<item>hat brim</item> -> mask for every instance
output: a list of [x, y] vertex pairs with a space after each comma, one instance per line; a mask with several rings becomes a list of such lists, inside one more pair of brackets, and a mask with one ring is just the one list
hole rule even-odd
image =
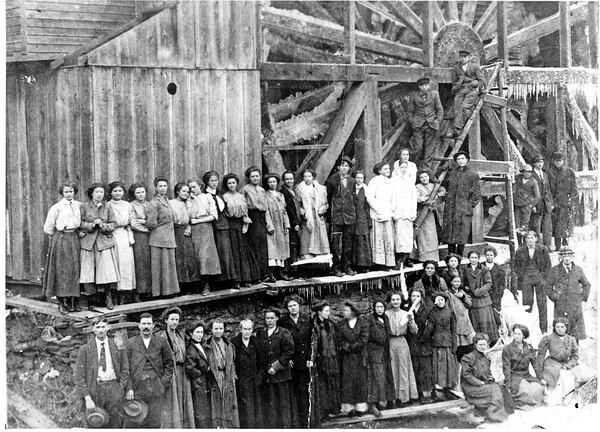
[[128, 417], [130, 421], [134, 422], [135, 423], [140, 423], [144, 421], [147, 416], [148, 412], [148, 408], [147, 404], [140, 401], [141, 403], [142, 409], [141, 413], [137, 416], [133, 417]]
[[[107, 412], [103, 408], [98, 407], [86, 413], [86, 421], [88, 425], [92, 428], [102, 428], [109, 423], [109, 416]], [[95, 421], [90, 421], [90, 419], [95, 417], [99, 417], [102, 419], [101, 422], [96, 424]]]

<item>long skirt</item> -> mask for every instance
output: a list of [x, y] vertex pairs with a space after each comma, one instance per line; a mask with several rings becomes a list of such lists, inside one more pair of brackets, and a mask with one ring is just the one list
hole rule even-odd
[[538, 382], [534, 381], [528, 381], [522, 378], [519, 383], [517, 391], [512, 393], [514, 401], [517, 406], [528, 405], [540, 405], [543, 401], [545, 390], [544, 386]]
[[479, 409], [486, 410], [486, 415], [489, 419], [497, 421], [503, 421], [508, 417], [504, 407], [504, 400], [501, 388], [497, 383], [487, 383], [481, 386], [474, 386], [467, 383], [463, 382], [461, 386], [466, 400], [477, 408]]
[[227, 384], [223, 382], [224, 389], [222, 393], [217, 384], [211, 393], [211, 408], [212, 424], [214, 428], [239, 428], [240, 426], [238, 411], [238, 405], [236, 393], [236, 387], [234, 382], [235, 378], [232, 376], [224, 379], [232, 381]]
[[268, 250], [267, 239], [266, 220], [265, 213], [258, 210], [249, 210], [248, 215], [252, 222], [248, 227], [248, 230], [245, 236], [249, 247], [254, 253], [261, 271], [261, 280], [268, 272]]
[[394, 222], [394, 229], [395, 237], [394, 235], [395, 253], [408, 253], [412, 252], [413, 248], [414, 236], [413, 225], [413, 221], [406, 219], [399, 219]]
[[236, 382], [236, 386], [238, 401], [238, 407], [240, 427], [244, 429], [253, 429], [263, 427], [263, 423], [262, 400], [260, 392], [260, 387], [255, 379], [238, 379]]
[[412, 363], [415, 376], [416, 380], [417, 388], [418, 392], [423, 392], [432, 390], [434, 388], [433, 365], [433, 358], [431, 354], [426, 356], [411, 356]]
[[119, 275], [118, 264], [116, 258], [115, 248], [112, 247], [101, 251], [97, 250], [97, 244], [95, 243], [92, 251], [81, 249], [81, 258], [80, 283], [95, 284], [101, 285], [102, 284], [116, 283], [119, 279]]
[[372, 227], [370, 233], [371, 237], [372, 257], [373, 264], [384, 265], [390, 267], [395, 266], [394, 236], [393, 221], [377, 222], [376, 220], [372, 220]]
[[232, 255], [234, 270], [238, 281], [244, 283], [253, 281], [257, 281], [261, 279], [261, 269], [253, 251], [248, 245], [246, 237], [242, 233], [243, 222], [241, 218], [229, 218], [229, 228], [228, 232]]
[[43, 290], [44, 294], [48, 299], [54, 296], [61, 297], [80, 297], [80, 291], [79, 281], [80, 273], [80, 244], [77, 232], [60, 232], [56, 231], [52, 236], [46, 259], [46, 263], [43, 281]]
[[325, 418], [328, 414], [338, 414], [339, 412], [341, 403], [340, 398], [340, 378], [338, 374], [328, 374], [323, 371], [319, 371], [318, 366], [312, 377], [311, 392], [312, 399], [311, 404], [311, 425], [319, 425], [321, 420]]
[[370, 239], [370, 235], [355, 235], [353, 239], [353, 246], [352, 259], [353, 265], [361, 267], [370, 267], [372, 264], [372, 252]]
[[267, 383], [262, 386], [263, 416], [265, 428], [292, 428], [297, 424], [297, 420], [294, 405], [294, 397], [290, 381], [278, 383]]
[[452, 348], [448, 347], [434, 347], [433, 352], [433, 365], [434, 379], [435, 383], [444, 388], [454, 388], [458, 381], [458, 366], [455, 354], [452, 352]]
[[470, 319], [475, 332], [481, 332], [487, 334], [491, 342], [492, 341], [496, 341], [499, 337], [498, 327], [495, 320], [492, 306], [488, 305], [480, 308], [470, 308], [469, 313]]
[[162, 428], [172, 429], [189, 428], [195, 428], [193, 403], [190, 380], [185, 371], [183, 364], [176, 364], [174, 370], [171, 382], [171, 386], [167, 389], [165, 397], [165, 402], [162, 415]]
[[430, 211], [429, 211], [421, 226], [416, 231], [416, 237], [418, 252], [418, 260], [422, 262], [429, 260], [439, 261], [438, 240], [436, 223], [434, 214]]
[[302, 257], [313, 255], [322, 255], [330, 253], [329, 241], [327, 234], [326, 225], [323, 216], [318, 216], [316, 210], [312, 208], [314, 225], [312, 231], [308, 229], [306, 223], [303, 223], [300, 228], [300, 253]]
[[117, 261], [119, 268], [119, 273], [120, 277], [116, 288], [120, 291], [130, 291], [134, 289], [136, 285], [135, 278], [135, 272], [134, 255], [132, 247], [129, 242], [129, 232], [123, 227], [119, 227], [113, 231], [113, 237], [115, 240], [115, 252]]
[[356, 353], [342, 353], [341, 362], [341, 400], [342, 404], [358, 404], [367, 402], [368, 391], [367, 380], [367, 372], [368, 366], [363, 363], [363, 352]]
[[133, 249], [135, 268], [135, 286], [138, 294], [152, 294], [151, 262], [149, 240], [149, 233], [137, 231], [133, 231], [134, 241]]
[[404, 403], [410, 400], [418, 398], [417, 386], [408, 344], [404, 336], [394, 336], [390, 338], [390, 353], [392, 372], [394, 381], [395, 397]]
[[211, 411], [211, 392], [205, 388], [198, 388], [193, 391], [192, 397], [193, 403], [193, 409], [195, 428], [200, 429], [208, 429], [212, 428]]
[[229, 236], [229, 232], [228, 228], [223, 230], [214, 230], [214, 236], [219, 259], [220, 263], [221, 275], [219, 279], [223, 281], [235, 280], [237, 279], [237, 275], [235, 271], [235, 264]]
[[165, 248], [150, 246], [151, 260], [152, 286], [152, 297], [172, 295], [180, 292], [179, 288], [177, 274], [177, 267], [175, 257], [175, 250], [172, 248]]
[[181, 283], [195, 282], [200, 280], [200, 270], [194, 249], [192, 237], [187, 237], [183, 234], [187, 226], [175, 226], [174, 230], [176, 243], [175, 256], [178, 281]]
[[[393, 375], [389, 358], [387, 356], [380, 362], [369, 362], [368, 373], [368, 394], [367, 401], [371, 403], [389, 401], [394, 400], [395, 393]], [[383, 348], [387, 350], [387, 347]]]
[[213, 227], [212, 223], [200, 223], [191, 226], [192, 240], [194, 251], [201, 275], [216, 275], [221, 273], [221, 269], [216, 245], [214, 240]]

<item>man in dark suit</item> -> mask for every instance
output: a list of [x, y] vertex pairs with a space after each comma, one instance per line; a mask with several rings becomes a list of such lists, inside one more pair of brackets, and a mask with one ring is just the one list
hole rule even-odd
[[535, 211], [531, 214], [530, 229], [536, 232], [542, 239], [544, 246], [550, 249], [552, 242], [552, 212], [554, 208], [554, 203], [550, 187], [550, 176], [548, 172], [543, 169], [544, 165], [544, 158], [540, 153], [532, 159], [533, 169], [533, 177], [538, 183], [541, 198], [535, 206]]
[[290, 171], [283, 172], [282, 180], [283, 184], [280, 190], [284, 197], [286, 205], [286, 210], [289, 220], [290, 225], [289, 236], [290, 256], [286, 261], [286, 271], [290, 273], [292, 268], [291, 264], [299, 260], [300, 254], [300, 241], [299, 231], [301, 223], [300, 216], [300, 201], [294, 185], [294, 172]]
[[411, 125], [414, 144], [414, 152], [417, 160], [421, 160], [420, 167], [424, 170], [431, 170], [436, 148], [439, 129], [444, 115], [444, 110], [438, 92], [430, 89], [430, 77], [422, 77], [416, 82], [419, 90], [411, 94], [408, 106], [407, 114]]
[[537, 244], [538, 238], [536, 232], [530, 231], [525, 235], [525, 244], [517, 249], [515, 256], [514, 271], [517, 278], [518, 288], [522, 290], [523, 300], [523, 305], [529, 306], [529, 312], [532, 312], [534, 291], [539, 314], [539, 323], [542, 333], [547, 333], [547, 295], [546, 290], [547, 280], [551, 267], [551, 262], [548, 250], [545, 246]]
[[346, 274], [352, 276], [356, 274], [351, 268], [350, 265], [352, 258], [352, 246], [355, 233], [356, 213], [354, 205], [355, 181], [348, 173], [353, 164], [351, 159], [347, 156], [343, 156], [338, 166], [338, 172], [328, 178], [325, 184], [327, 190], [327, 194], [331, 232], [331, 247], [333, 255], [333, 271], [336, 276], [340, 277]]
[[577, 203], [578, 194], [575, 171], [566, 165], [563, 154], [557, 151], [552, 154], [552, 161], [555, 167], [552, 178], [551, 187], [554, 202], [553, 233], [555, 241], [555, 247], [557, 251], [563, 246], [568, 245], [568, 238], [572, 235], [573, 223], [574, 207]]
[[114, 342], [106, 336], [110, 327], [105, 317], [97, 317], [93, 323], [94, 339], [80, 347], [77, 358], [74, 380], [78, 395], [82, 398], [86, 410], [92, 410], [99, 406], [109, 413], [109, 421], [107, 428], [122, 428], [122, 419], [121, 410], [125, 388], [129, 377], [129, 365], [127, 359], [127, 354], [125, 350], [119, 350]]
[[142, 400], [148, 405], [148, 414], [144, 422], [138, 424], [126, 422], [125, 428], [161, 428], [161, 412], [164, 402], [165, 391], [170, 384], [174, 368], [173, 356], [167, 339], [153, 334], [154, 324], [152, 315], [144, 312], [140, 317], [139, 325], [140, 335], [130, 338], [127, 347], [127, 357], [129, 361], [129, 379], [127, 383], [126, 400], [132, 400], [136, 398]]

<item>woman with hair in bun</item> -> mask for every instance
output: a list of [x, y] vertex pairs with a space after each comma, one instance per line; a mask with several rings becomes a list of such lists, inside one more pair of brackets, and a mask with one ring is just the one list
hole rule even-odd
[[303, 218], [303, 222], [300, 228], [300, 254], [303, 259], [311, 258], [317, 255], [329, 254], [330, 251], [325, 220], [325, 214], [328, 208], [327, 195], [327, 189], [318, 182], [316, 178], [316, 172], [311, 169], [307, 169], [303, 174], [303, 180], [297, 187], [297, 191], [300, 197], [301, 206], [300, 213]]
[[79, 277], [80, 269], [80, 242], [77, 230], [81, 223], [81, 202], [73, 200], [78, 191], [77, 185], [71, 181], [59, 184], [58, 193], [63, 197], [60, 201], [52, 206], [47, 215], [43, 228], [44, 233], [51, 236], [43, 278], [43, 293], [48, 300], [56, 295], [59, 306], [60, 313], [77, 311], [81, 310], [78, 303], [80, 295]]
[[372, 226], [370, 231], [371, 237], [371, 244], [373, 256], [373, 263], [388, 270], [392, 269], [395, 265], [394, 232], [392, 217], [393, 209], [396, 207], [394, 189], [390, 177], [390, 167], [388, 163], [380, 162], [373, 167], [373, 171], [376, 176], [369, 182], [368, 189], [367, 199], [370, 206], [370, 215], [372, 222]]
[[452, 279], [455, 275], [459, 275], [464, 282], [464, 272], [461, 266], [462, 256], [458, 255], [454, 253], [451, 253], [444, 258], [446, 266], [440, 273], [440, 275], [444, 280], [446, 282], [446, 286], [449, 287]]
[[219, 258], [221, 275], [218, 280], [222, 282], [227, 282], [233, 288], [237, 288], [237, 277], [229, 235], [229, 219], [225, 216], [226, 206], [222, 192], [218, 189], [219, 183], [219, 174], [215, 171], [210, 171], [205, 173], [202, 180], [206, 186], [206, 194], [214, 200], [218, 216], [213, 222], [213, 227], [214, 237]]
[[292, 280], [282, 270], [285, 266], [285, 261], [290, 257], [289, 238], [290, 222], [286, 210], [286, 206], [285, 199], [282, 193], [278, 191], [278, 186], [280, 182], [279, 176], [275, 174], [267, 174], [264, 178], [264, 184], [266, 192], [268, 210], [270, 217], [271, 225], [267, 227], [267, 232], [269, 275], [270, 283], [276, 280]]
[[338, 352], [338, 338], [336, 325], [331, 320], [330, 303], [326, 300], [315, 300], [311, 306], [314, 313], [312, 338], [311, 339], [311, 356], [308, 365], [312, 370], [311, 390], [312, 401], [311, 426], [319, 426], [322, 420], [329, 416], [333, 416], [339, 413], [340, 405], [340, 374]]
[[106, 204], [106, 186], [100, 183], [94, 183], [86, 190], [86, 194], [90, 200], [81, 206], [81, 214], [80, 235], [81, 259], [80, 282], [84, 284], [85, 295], [90, 296], [100, 292], [105, 292], [105, 304], [108, 309], [112, 310], [114, 306], [112, 294], [119, 280], [119, 273], [113, 233], [117, 225], [113, 208]]
[[248, 287], [251, 282], [258, 282], [262, 276], [261, 269], [254, 252], [249, 245], [249, 240], [247, 237], [248, 228], [252, 221], [248, 216], [248, 203], [244, 195], [238, 192], [239, 177], [236, 174], [230, 173], [224, 176], [223, 181], [223, 191], [224, 189], [223, 199], [226, 204], [225, 216], [228, 218], [229, 234], [232, 255], [236, 277], [236, 284], [235, 288], [242, 287]]
[[247, 238], [249, 246], [254, 253], [261, 270], [261, 279], [264, 279], [268, 273], [268, 262], [267, 219], [270, 219], [266, 195], [266, 191], [260, 186], [261, 178], [261, 170], [255, 166], [247, 168], [245, 175], [248, 182], [242, 189], [242, 193], [246, 199], [248, 206], [248, 216], [250, 220], [247, 230]]
[[202, 182], [196, 178], [192, 178], [187, 181], [191, 193], [190, 197], [187, 201], [187, 207], [189, 211], [192, 243], [198, 264], [202, 281], [202, 295], [207, 295], [210, 291], [209, 278], [214, 275], [219, 275], [221, 272], [220, 262], [214, 235], [213, 222], [218, 218], [217, 208], [213, 199], [202, 191]]
[[[428, 170], [421, 170], [418, 175], [419, 182], [416, 186], [417, 200], [417, 214], [421, 213], [426, 205], [430, 207], [420, 226], [415, 227], [418, 253], [418, 260], [422, 262], [429, 260], [439, 261], [439, 254], [438, 247], [439, 243], [438, 239], [436, 221], [436, 205], [435, 201], [431, 206], [427, 204], [430, 198], [434, 188], [434, 184], [430, 182], [431, 174]], [[442, 198], [445, 194], [445, 188], [441, 187], [438, 190], [437, 196]]]
[[174, 190], [175, 198], [169, 201], [172, 210], [174, 215], [174, 229], [176, 245], [175, 254], [177, 269], [177, 276], [180, 284], [185, 284], [196, 285], [196, 282], [200, 281], [200, 270], [194, 249], [192, 238], [192, 232], [190, 224], [190, 218], [187, 201], [190, 195], [189, 190], [189, 186], [184, 182], [180, 182], [175, 185]]
[[428, 307], [433, 306], [433, 300], [432, 295], [439, 291], [447, 291], [448, 289], [445, 280], [437, 274], [437, 261], [429, 260], [423, 263], [424, 271], [420, 279], [416, 281], [415, 288], [419, 288], [423, 290], [424, 294], [423, 300]]
[[186, 348], [185, 369], [187, 375], [191, 383], [194, 419], [195, 427], [199, 429], [208, 429], [212, 428], [211, 412], [211, 394], [214, 383], [214, 378], [210, 367], [209, 360], [210, 348], [204, 340], [205, 331], [207, 327], [204, 321], [199, 320], [194, 322], [188, 326], [187, 331], [189, 337], [189, 341]]
[[135, 183], [129, 187], [130, 205], [130, 210], [129, 221], [134, 241], [132, 246], [133, 250], [135, 269], [135, 278], [136, 302], [152, 293], [151, 265], [151, 261], [149, 241], [149, 234], [150, 230], [147, 227], [147, 186], [143, 183]]
[[167, 197], [168, 181], [165, 177], [158, 177], [154, 179], [155, 196], [148, 205], [146, 210], [147, 218], [146, 226], [150, 231], [149, 241], [151, 260], [152, 284], [152, 297], [173, 295], [179, 292], [179, 286], [177, 276], [177, 266], [175, 256], [176, 243], [174, 229], [174, 215]]
[[372, 224], [370, 213], [370, 207], [367, 199], [368, 189], [365, 183], [365, 173], [361, 170], [357, 170], [352, 174], [355, 180], [355, 192], [353, 196], [356, 213], [355, 233], [353, 239], [353, 267], [360, 273], [366, 272], [372, 264], [372, 253], [370, 237], [370, 231]]
[[429, 319], [432, 326], [432, 330], [431, 334], [433, 350], [434, 380], [436, 384], [443, 388], [446, 399], [454, 399], [451, 390], [458, 382], [458, 366], [455, 353], [457, 348], [456, 323], [455, 315], [450, 306], [448, 292], [438, 292], [433, 294], [434, 300], [434, 305], [429, 315]]
[[133, 248], [134, 238], [129, 224], [131, 207], [130, 203], [124, 200], [126, 189], [125, 184], [119, 181], [115, 181], [108, 185], [110, 195], [108, 205], [112, 208], [115, 215], [116, 227], [113, 233], [115, 241], [115, 249], [119, 272], [120, 277], [117, 286], [117, 299], [116, 303], [120, 305], [124, 303], [126, 294], [132, 292], [135, 288], [135, 268]]

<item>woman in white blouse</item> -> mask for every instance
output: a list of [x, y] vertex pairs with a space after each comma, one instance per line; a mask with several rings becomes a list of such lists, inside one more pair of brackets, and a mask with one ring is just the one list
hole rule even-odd
[[394, 231], [392, 219], [393, 211], [395, 207], [395, 195], [393, 191], [393, 186], [390, 177], [390, 165], [384, 162], [380, 162], [374, 165], [373, 172], [377, 175], [368, 183], [367, 198], [370, 208], [370, 216], [372, 220], [371, 235], [371, 244], [373, 256], [373, 263], [389, 270], [395, 266], [394, 243]]
[[412, 267], [409, 257], [413, 249], [414, 236], [413, 238], [413, 222], [416, 218], [417, 204], [417, 194], [415, 186], [414, 177], [408, 166], [408, 162], [400, 162], [398, 169], [398, 174], [392, 178], [393, 189], [395, 196], [394, 200], [395, 204], [392, 217], [394, 222], [395, 240], [395, 250], [398, 255], [397, 268], [398, 270], [403, 263], [405, 267]]

